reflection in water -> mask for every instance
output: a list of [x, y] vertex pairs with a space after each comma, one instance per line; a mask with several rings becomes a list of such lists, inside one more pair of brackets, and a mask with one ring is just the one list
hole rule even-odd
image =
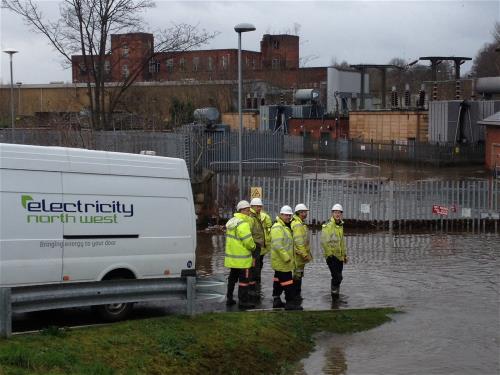
[[342, 375], [347, 374], [348, 365], [347, 364], [343, 348], [334, 343], [329, 335], [319, 334], [316, 338], [317, 346], [314, 352], [306, 359], [300, 362], [294, 375], [315, 375], [323, 373], [331, 375]]
[[[500, 374], [498, 355], [500, 341], [499, 334], [499, 268], [500, 236], [493, 234], [458, 234], [432, 233], [400, 235], [385, 233], [346, 234], [350, 260], [344, 269], [344, 279], [339, 300], [333, 303], [329, 292], [330, 274], [318, 246], [319, 234], [312, 235], [314, 261], [306, 266], [303, 288], [303, 308], [308, 309], [334, 309], [396, 306], [406, 313], [394, 315], [393, 322], [369, 331], [350, 335], [337, 335], [323, 342], [319, 339], [317, 350], [310, 355], [323, 364], [315, 368], [306, 358], [303, 372], [307, 374], [414, 374]], [[203, 273], [224, 272], [224, 235], [200, 235], [196, 267]], [[271, 308], [272, 272], [266, 256], [263, 276], [261, 308]], [[346, 365], [338, 373], [333, 370], [339, 364], [325, 366], [331, 356], [327, 351], [342, 347]], [[225, 310], [225, 304], [219, 304], [214, 309]]]

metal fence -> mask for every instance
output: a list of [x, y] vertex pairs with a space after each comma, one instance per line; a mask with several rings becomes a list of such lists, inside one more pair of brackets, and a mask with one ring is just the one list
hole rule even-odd
[[[156, 155], [181, 158], [186, 161], [191, 177], [201, 174], [204, 168], [211, 168], [217, 170], [231, 170], [239, 168], [233, 164], [239, 160], [239, 142], [238, 133], [228, 132], [206, 131], [204, 126], [189, 126], [177, 132], [112, 131], [89, 132], [91, 131], [35, 129], [16, 129], [14, 135], [14, 142], [22, 144], [71, 147], [120, 152], [135, 153], [145, 150], [155, 151]], [[283, 134], [244, 132], [242, 139], [242, 152], [243, 160], [262, 158], [283, 159]], [[12, 131], [8, 129], [0, 129], [0, 142], [12, 143]]]
[[[206, 132], [203, 127], [191, 127], [187, 131], [185, 127], [183, 133], [187, 137], [190, 160], [190, 170], [192, 176], [200, 174], [204, 168], [220, 171], [237, 170], [239, 159], [239, 133], [235, 132]], [[242, 135], [242, 160], [246, 161], [260, 158], [271, 159], [279, 159], [283, 158], [283, 135], [279, 134], [252, 132], [244, 132]], [[263, 164], [259, 168], [265, 169], [270, 167]]]
[[[303, 202], [310, 208], [309, 223], [321, 223], [329, 219], [332, 205], [339, 202], [344, 206], [344, 219], [365, 222], [385, 222], [391, 227], [403, 225], [407, 222], [455, 220], [492, 220], [497, 224], [500, 212], [500, 181], [496, 179], [474, 180], [426, 180], [406, 182], [377, 179], [351, 179], [300, 177], [273, 177], [243, 176], [243, 197], [250, 198], [250, 187], [261, 187], [266, 210], [272, 215], [276, 215], [283, 204], [292, 205]], [[220, 218], [229, 218], [232, 214], [237, 198], [237, 175], [218, 174], [215, 180], [216, 204]]]
[[[138, 153], [144, 150], [154, 150], [157, 155], [180, 158], [187, 160], [189, 155], [186, 149], [186, 138], [183, 134], [160, 132], [126, 131], [92, 132], [85, 130], [81, 131], [71, 130], [64, 131], [44, 129], [15, 129], [14, 143], [33, 145], [70, 147], [130, 153]], [[12, 133], [10, 129], [2, 129], [0, 132], [0, 142], [8, 143], [12, 143]]]
[[484, 144], [481, 143], [460, 145], [451, 143], [441, 144], [432, 144], [409, 141], [405, 144], [398, 144], [395, 142], [384, 143], [378, 142], [364, 142], [357, 140], [346, 140], [342, 139], [330, 140], [326, 139], [320, 140], [313, 140], [309, 138], [303, 138], [305, 154], [314, 154], [322, 157], [327, 156], [343, 160], [359, 159], [378, 163], [386, 161], [392, 162], [425, 163], [435, 165], [484, 163], [485, 151]]

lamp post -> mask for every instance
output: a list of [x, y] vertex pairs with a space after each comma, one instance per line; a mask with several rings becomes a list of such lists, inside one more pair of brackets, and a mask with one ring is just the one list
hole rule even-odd
[[16, 143], [14, 138], [15, 134], [14, 131], [15, 127], [14, 110], [14, 94], [13, 73], [13, 66], [12, 62], [13, 58], [13, 55], [19, 51], [9, 48], [8, 49], [4, 49], [3, 52], [9, 54], [10, 60], [10, 73], [11, 85], [10, 95], [11, 117], [11, 127], [12, 143]]
[[19, 116], [21, 113], [21, 96], [20, 91], [22, 84], [22, 82], [16, 82], [16, 85], [18, 89], [18, 98], [17, 115]]
[[241, 201], [243, 199], [242, 166], [242, 134], [243, 130], [242, 107], [242, 76], [241, 53], [241, 33], [246, 32], [253, 31], [257, 28], [251, 24], [247, 23], [242, 23], [235, 26], [234, 29], [238, 34], [238, 101], [239, 123], [239, 173], [238, 177], [239, 197]]

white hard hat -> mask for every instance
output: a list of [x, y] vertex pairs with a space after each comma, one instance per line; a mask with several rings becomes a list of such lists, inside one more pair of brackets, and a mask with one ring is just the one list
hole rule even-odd
[[259, 198], [253, 198], [250, 203], [251, 206], [263, 206], [262, 200]]
[[286, 205], [284, 206], [280, 209], [280, 214], [286, 214], [293, 215], [293, 212], [290, 206]]
[[239, 202], [238, 203], [236, 207], [236, 210], [239, 211], [246, 208], [249, 208], [250, 206], [249, 202], [245, 200], [243, 200]]
[[302, 211], [309, 211], [309, 210], [305, 204], [301, 203], [300, 203], [295, 206], [295, 212]]
[[334, 204], [333, 208], [332, 206], [332, 211], [339, 211], [343, 212], [343, 207], [339, 204]]

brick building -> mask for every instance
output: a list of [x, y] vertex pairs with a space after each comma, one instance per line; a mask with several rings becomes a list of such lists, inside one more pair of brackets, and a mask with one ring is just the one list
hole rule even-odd
[[491, 170], [498, 176], [500, 175], [500, 112], [498, 112], [477, 123], [485, 126], [485, 164], [488, 169]]
[[[157, 53], [153, 50], [154, 46], [154, 35], [145, 33], [112, 34], [111, 41], [111, 52], [103, 63], [107, 82], [117, 82], [122, 81], [130, 75], [138, 72], [137, 82], [188, 81], [233, 81], [238, 79], [238, 48], [169, 52], [161, 52]], [[242, 62], [243, 76], [245, 80], [261, 80], [269, 83], [274, 86], [285, 89], [308, 88], [319, 88], [327, 83], [327, 67], [305, 68], [299, 68], [299, 37], [294, 35], [273, 35], [265, 34], [260, 43], [260, 52], [242, 50]], [[86, 82], [88, 73], [83, 62], [83, 56], [72, 56], [72, 79], [74, 83]]]

